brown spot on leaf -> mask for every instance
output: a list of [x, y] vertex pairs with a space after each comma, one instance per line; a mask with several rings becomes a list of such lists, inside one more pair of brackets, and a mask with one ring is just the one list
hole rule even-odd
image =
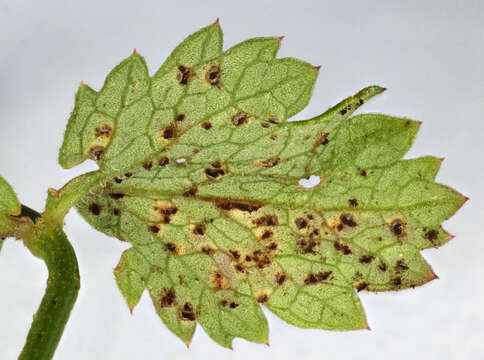
[[275, 226], [279, 224], [278, 219], [279, 218], [275, 215], [264, 215], [254, 220], [253, 219], [252, 223], [257, 226]]
[[238, 126], [246, 123], [248, 119], [248, 115], [244, 113], [240, 112], [237, 112], [232, 118], [232, 123], [236, 126]]
[[209, 84], [213, 86], [214, 86], [218, 85], [220, 78], [220, 70], [219, 66], [215, 65], [212, 65], [208, 70], [206, 74], [206, 79]]
[[276, 242], [272, 242], [267, 246], [267, 250], [272, 251], [276, 250], [278, 248], [278, 244]]
[[208, 246], [205, 246], [201, 248], [202, 252], [208, 255], [210, 255], [214, 254], [215, 250], [212, 248]]
[[361, 258], [359, 259], [360, 263], [364, 264], [368, 264], [372, 262], [374, 258], [374, 256], [366, 254], [363, 255], [359, 257]]
[[236, 264], [234, 267], [236, 271], [236, 272], [241, 273], [245, 272], [245, 270], [244, 266], [240, 264]]
[[195, 320], [195, 316], [192, 304], [187, 302], [184, 305], [180, 312], [182, 318], [186, 320], [193, 321]]
[[208, 121], [204, 122], [201, 125], [202, 128], [206, 130], [210, 130], [212, 128], [212, 124]]
[[211, 285], [213, 288], [222, 289], [226, 289], [230, 287], [230, 285], [228, 281], [222, 274], [220, 271], [217, 270], [213, 272], [212, 276]]
[[142, 165], [145, 170], [149, 171], [151, 170], [153, 165], [152, 161], [145, 161]]
[[125, 177], [128, 178], [130, 178], [132, 175], [132, 173], [128, 172], [126, 174], [125, 172]]
[[185, 86], [188, 82], [189, 79], [191, 75], [191, 73], [190, 69], [182, 65], [180, 65], [179, 67], [178, 65], [177, 81], [178, 81], [180, 85]]
[[271, 230], [265, 230], [261, 235], [261, 240], [266, 240], [270, 239], [273, 235], [273, 231]]
[[126, 195], [122, 193], [110, 193], [109, 195], [112, 199], [117, 200], [122, 198]]
[[266, 294], [262, 294], [257, 297], [257, 302], [261, 303], [265, 303], [266, 302], [269, 300], [269, 296]]
[[229, 250], [230, 253], [234, 259], [238, 260], [240, 258], [240, 254], [237, 250], [231, 249], [233, 250]]
[[368, 288], [369, 284], [365, 282], [360, 282], [362, 283], [357, 284], [356, 288], [357, 292], [359, 292]]
[[287, 276], [283, 273], [277, 273], [276, 276], [276, 283], [279, 285], [283, 285], [285, 283]]
[[194, 234], [202, 236], [205, 234], [205, 226], [201, 224], [198, 224], [194, 227], [193, 232]]
[[169, 164], [169, 160], [168, 157], [164, 156], [158, 159], [158, 165], [161, 166], [165, 166]]
[[184, 192], [183, 195], [185, 197], [190, 197], [195, 196], [197, 191], [197, 187], [193, 187], [189, 189]]
[[95, 146], [89, 149], [89, 156], [93, 159], [97, 161], [98, 161], [103, 157], [104, 153], [104, 147], [102, 146]]
[[345, 213], [340, 215], [340, 219], [342, 224], [347, 225], [345, 226], [353, 227], [357, 226], [357, 223], [356, 223], [352, 214]]
[[279, 162], [280, 161], [279, 157], [272, 157], [265, 160], [255, 161], [255, 165], [261, 167], [266, 168], [270, 168], [276, 166]]
[[381, 272], [386, 272], [387, 270], [387, 265], [384, 263], [380, 263], [378, 266], [379, 270], [383, 271]]
[[171, 125], [169, 126], [163, 130], [163, 135], [162, 133], [163, 138], [168, 139], [172, 139], [175, 135], [175, 128]]
[[359, 206], [358, 205], [358, 200], [355, 198], [350, 199], [348, 201], [350, 206], [355, 207]]
[[255, 250], [252, 255], [252, 259], [255, 263], [258, 268], [261, 269], [262, 269], [270, 265], [271, 265], [271, 261], [268, 255], [264, 253], [260, 250]]
[[334, 248], [339, 251], [343, 253], [344, 255], [348, 255], [352, 254], [352, 250], [351, 249], [348, 245], [340, 243], [341, 242], [334, 242]]
[[169, 242], [171, 243], [166, 243], [165, 246], [166, 250], [172, 253], [173, 254], [178, 255], [180, 252], [180, 250], [178, 246], [174, 243], [173, 243]]
[[315, 255], [316, 253], [315, 249], [314, 248], [319, 245], [319, 243], [311, 238], [312, 239], [303, 239], [299, 241], [298, 241], [297, 245], [301, 248], [303, 254], [311, 254]]
[[400, 272], [408, 270], [409, 268], [406, 264], [403, 259], [399, 259], [395, 264], [395, 268], [396, 272]]
[[398, 287], [399, 286], [402, 284], [402, 281], [400, 277], [395, 277], [397, 278], [392, 279], [392, 283], [393, 285]]
[[151, 225], [148, 227], [150, 232], [155, 233], [155, 234], [159, 232], [160, 230], [159, 226], [155, 225]]
[[181, 113], [175, 116], [175, 121], [179, 121], [180, 122], [186, 119], [184, 118], [186, 117], [185, 114]]
[[328, 279], [332, 273], [332, 271], [324, 271], [326, 272], [310, 273], [308, 274], [305, 279], [304, 282], [306, 285], [319, 283]]
[[361, 176], [366, 177], [367, 175], [367, 174], [366, 170], [361, 170], [360, 173]]
[[88, 208], [91, 213], [96, 216], [100, 215], [101, 211], [101, 210], [100, 206], [96, 203], [91, 203]]
[[220, 305], [223, 307], [224, 307], [228, 305], [228, 301], [224, 299], [220, 301]]
[[115, 209], [114, 208], [113, 213], [115, 216], [119, 216], [120, 212], [119, 209]]
[[226, 175], [225, 174], [225, 170], [221, 169], [219, 169], [207, 168], [206, 170], [205, 168], [205, 173], [208, 179], [210, 180], [218, 178], [220, 176]]
[[162, 292], [160, 298], [160, 303], [161, 307], [169, 307], [174, 305], [175, 303], [176, 297], [174, 289], [170, 288], [164, 288]]
[[262, 122], [261, 125], [263, 128], [269, 128], [270, 126], [270, 124], [266, 122]]
[[269, 122], [273, 124], [279, 124], [279, 120], [277, 118], [273, 117], [272, 117], [268, 119]]
[[431, 242], [435, 241], [438, 237], [438, 231], [434, 229], [430, 230], [425, 233], [425, 238]]
[[406, 236], [405, 223], [400, 219], [396, 219], [391, 223], [390, 228], [394, 235], [398, 237], [402, 237]]
[[257, 204], [252, 203], [235, 201], [227, 200], [217, 200], [216, 202], [216, 206], [221, 209], [224, 210], [228, 211], [233, 210], [238, 210], [251, 213], [251, 212], [256, 211], [262, 206]]
[[296, 220], [295, 218], [295, 223], [297, 228], [300, 229], [306, 228], [308, 224], [306, 220], [303, 218], [297, 218]]
[[96, 137], [109, 138], [111, 135], [112, 129], [109, 125], [105, 124], [100, 127], [101, 128], [96, 128], [95, 131], [95, 135]]
[[231, 302], [229, 306], [231, 309], [234, 309], [240, 305], [234, 302]]

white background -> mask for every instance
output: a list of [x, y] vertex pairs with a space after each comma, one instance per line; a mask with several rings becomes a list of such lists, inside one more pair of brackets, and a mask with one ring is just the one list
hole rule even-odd
[[[39, 210], [43, 209], [47, 187], [59, 187], [71, 178], [96, 167], [89, 162], [67, 172], [57, 165], [57, 153], [79, 80], [98, 90], [111, 68], [136, 49], [145, 56], [152, 74], [184, 36], [212, 22], [218, 17], [225, 32], [225, 49], [249, 37], [286, 35], [279, 56], [295, 56], [322, 67], [311, 104], [296, 119], [308, 118], [320, 113], [343, 98], [370, 84], [379, 84], [390, 89], [364, 106], [363, 111], [375, 111], [407, 116], [424, 122], [408, 158], [430, 154], [446, 157], [437, 180], [454, 187], [472, 199], [444, 226], [457, 237], [441, 248], [423, 252], [441, 279], [419, 288], [398, 293], [360, 293], [373, 331], [337, 332], [299, 329], [288, 325], [267, 311], [270, 325], [270, 347], [234, 340], [234, 352], [217, 346], [199, 327], [190, 349], [167, 330], [156, 315], [146, 293], [131, 317], [113, 279], [112, 270], [126, 245], [93, 230], [73, 210], [66, 218], [66, 231], [78, 255], [82, 285], [78, 300], [56, 354], [56, 359], [332, 359], [476, 359], [484, 357], [484, 286], [483, 187], [484, 99], [484, 1], [478, 1], [264, 1], [113, 1], [3, 1], [0, 6], [0, 172], [14, 187], [23, 203]], [[21, 349], [33, 315], [40, 301], [47, 275], [43, 264], [32, 257], [19, 241], [7, 240], [0, 256], [0, 359], [14, 359]]]

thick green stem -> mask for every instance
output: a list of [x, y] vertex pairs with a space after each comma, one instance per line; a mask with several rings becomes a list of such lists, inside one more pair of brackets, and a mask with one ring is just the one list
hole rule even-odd
[[77, 260], [73, 249], [61, 227], [50, 224], [45, 224], [42, 219], [37, 222], [24, 240], [25, 244], [34, 255], [40, 258], [46, 263], [49, 273], [45, 294], [34, 318], [24, 348], [18, 359], [25, 360], [47, 360], [52, 358], [74, 305], [80, 287], [80, 283]]

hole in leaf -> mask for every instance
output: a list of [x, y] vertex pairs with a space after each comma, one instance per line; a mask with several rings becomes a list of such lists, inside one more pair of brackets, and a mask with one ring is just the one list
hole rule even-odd
[[310, 188], [314, 187], [320, 183], [320, 177], [316, 175], [312, 175], [307, 178], [300, 179], [299, 182], [300, 185], [306, 188]]
[[186, 161], [186, 159], [184, 158], [183, 158], [176, 159], [176, 162], [179, 163], [185, 163]]

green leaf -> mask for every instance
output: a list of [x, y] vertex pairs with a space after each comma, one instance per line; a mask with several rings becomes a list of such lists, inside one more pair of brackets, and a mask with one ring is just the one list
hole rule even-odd
[[[311, 120], [292, 122], [286, 120], [307, 106], [319, 68], [296, 59], [275, 57], [281, 38], [258, 38], [243, 42], [223, 53], [221, 28], [215, 23], [192, 35], [179, 45], [153, 77], [149, 77], [145, 61], [135, 52], [109, 74], [102, 89], [97, 92], [83, 84], [78, 91], [75, 108], [69, 121], [59, 159], [62, 166], [71, 167], [88, 158], [96, 160], [106, 180], [84, 197], [78, 207], [79, 212], [96, 229], [132, 244], [115, 268], [116, 281], [130, 309], [134, 309], [146, 288], [157, 312], [167, 327], [188, 344], [198, 322], [218, 344], [229, 347], [235, 337], [263, 343], [268, 341], [268, 327], [260, 303], [287, 322], [301, 327], [337, 330], [362, 329], [368, 326], [362, 306], [355, 291], [377, 291], [398, 290], [421, 285], [435, 278], [434, 272], [420, 254], [420, 250], [441, 245], [451, 238], [440, 225], [461, 206], [466, 198], [448, 187], [433, 182], [442, 161], [433, 157], [403, 160], [418, 131], [419, 123], [410, 119], [378, 114], [351, 115], [364, 103], [386, 89], [376, 86], [367, 87]], [[310, 188], [301, 185], [299, 181], [312, 175], [319, 176], [319, 184]]]
[[15, 216], [20, 214], [21, 208], [16, 195], [11, 186], [0, 175], [0, 251], [3, 244], [4, 237], [9, 236], [12, 230], [12, 224], [9, 218], [11, 216]]

